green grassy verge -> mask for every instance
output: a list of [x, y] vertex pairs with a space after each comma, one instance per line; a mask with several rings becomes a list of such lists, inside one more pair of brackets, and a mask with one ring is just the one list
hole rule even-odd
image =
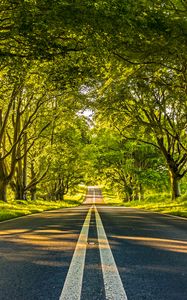
[[6, 203], [0, 201], [0, 221], [2, 221], [14, 218], [21, 216], [37, 213], [49, 210], [53, 210], [62, 208], [73, 207], [80, 205], [82, 203], [85, 194], [83, 190], [81, 191], [75, 195], [66, 195], [63, 201], [59, 200], [60, 201], [39, 200], [33, 201], [22, 201], [24, 200], [13, 201]]
[[146, 195], [144, 200], [142, 201], [137, 201], [139, 200], [128, 202], [124, 202], [116, 196], [115, 196], [110, 192], [103, 192], [104, 199], [107, 204], [113, 206], [120, 206], [133, 207], [135, 208], [149, 210], [161, 213], [174, 215], [178, 216], [187, 217], [187, 195], [185, 195], [181, 197], [174, 201], [171, 200], [169, 194], [154, 194]]

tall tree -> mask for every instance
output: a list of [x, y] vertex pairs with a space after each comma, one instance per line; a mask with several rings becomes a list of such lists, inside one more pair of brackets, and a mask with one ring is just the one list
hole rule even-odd
[[161, 171], [164, 167], [163, 162], [158, 151], [155, 150], [153, 146], [141, 144], [136, 141], [132, 141], [124, 138], [121, 134], [105, 122], [102, 126], [100, 123], [100, 129], [94, 131], [93, 144], [97, 146], [95, 150], [96, 154], [94, 161], [100, 180], [104, 180], [105, 184], [109, 184], [111, 188], [116, 188], [125, 200], [130, 201], [134, 199], [138, 199], [141, 200], [144, 196], [144, 191], [147, 189], [152, 189], [157, 190], [159, 185], [163, 190], [166, 182], [162, 182], [164, 178]]
[[[153, 68], [143, 71], [138, 69], [135, 74], [126, 78], [122, 76], [115, 79], [109, 79], [109, 83], [106, 83], [106, 88], [102, 92], [101, 101], [104, 105], [106, 113], [110, 113], [111, 120], [120, 131], [123, 136], [130, 139], [135, 139], [153, 145], [160, 150], [164, 157], [168, 167], [171, 185], [172, 195], [173, 199], [180, 196], [179, 181], [187, 172], [187, 149], [186, 130], [187, 116], [186, 85], [183, 79], [176, 71], [168, 69]], [[134, 128], [133, 132], [133, 136], [130, 136], [129, 128]], [[140, 132], [142, 136], [140, 137]]]
[[76, 114], [71, 110], [68, 114], [67, 111], [63, 117], [63, 123], [58, 119], [54, 130], [53, 143], [49, 149], [51, 158], [51, 162], [48, 174], [44, 184], [45, 188], [47, 192], [46, 197], [53, 199], [63, 199], [65, 194], [71, 190], [80, 183], [84, 181], [85, 162], [84, 159], [84, 147], [88, 141], [87, 130], [88, 132], [88, 126], [84, 117]]
[[[5, 76], [1, 82], [1, 90], [2, 100], [0, 110], [0, 146], [1, 150], [0, 157], [0, 199], [7, 201], [6, 196], [6, 191], [7, 185], [11, 182], [17, 167], [17, 184], [19, 183], [21, 173], [24, 181], [26, 181], [26, 175], [24, 170], [27, 162], [27, 154], [34, 144], [35, 140], [39, 137], [40, 133], [45, 129], [48, 124], [47, 120], [44, 122], [43, 127], [38, 130], [36, 134], [33, 133], [31, 129], [36, 123], [42, 115], [42, 110], [50, 98], [46, 95], [47, 91], [42, 84], [41, 77], [33, 73], [23, 69], [20, 74], [20, 77], [18, 73], [15, 77]], [[36, 85], [40, 80], [40, 87]]]

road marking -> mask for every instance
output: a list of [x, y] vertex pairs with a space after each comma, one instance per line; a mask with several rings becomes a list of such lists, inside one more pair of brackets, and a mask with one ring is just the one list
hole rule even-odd
[[102, 269], [104, 282], [106, 299], [109, 300], [127, 300], [127, 296], [122, 283], [113, 255], [111, 251], [105, 231], [99, 214], [97, 210], [96, 206], [94, 206], [95, 215], [96, 219], [96, 223], [98, 238], [99, 247], [101, 262]]
[[64, 285], [62, 292], [60, 296], [59, 300], [80, 300], [81, 296], [82, 284], [84, 267], [85, 263], [85, 259], [86, 251], [88, 236], [90, 222], [92, 209], [94, 207], [90, 207], [90, 208], [87, 214], [76, 246], [70, 266], [68, 272]]
[[[89, 210], [87, 214], [79, 236], [75, 250], [72, 259], [65, 281], [59, 300], [80, 300], [81, 296], [83, 277], [85, 262], [86, 250], [88, 241], [88, 237], [91, 215], [93, 207], [94, 208], [96, 223], [101, 263], [104, 283], [105, 290], [106, 300], [127, 300], [127, 296], [125, 291], [116, 265], [114, 259], [100, 216], [95, 205], [93, 205]], [[93, 203], [95, 203], [95, 189], [93, 192]]]

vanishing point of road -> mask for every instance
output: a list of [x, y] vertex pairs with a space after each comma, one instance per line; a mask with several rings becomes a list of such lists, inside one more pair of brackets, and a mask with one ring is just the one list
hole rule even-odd
[[83, 204], [76, 208], [62, 209], [19, 218], [0, 223], [0, 300], [116, 300], [187, 300], [187, 220], [183, 218], [173, 217], [131, 208], [106, 206], [103, 201], [101, 190], [97, 187], [89, 187], [87, 195]]

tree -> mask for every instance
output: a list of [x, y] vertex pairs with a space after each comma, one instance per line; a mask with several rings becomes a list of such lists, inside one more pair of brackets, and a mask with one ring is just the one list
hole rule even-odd
[[109, 184], [112, 189], [116, 188], [125, 200], [128, 201], [139, 199], [140, 201], [144, 196], [144, 191], [148, 188], [158, 190], [158, 185], [163, 188], [165, 180], [162, 182], [163, 178], [161, 170], [164, 168], [163, 162], [158, 152], [154, 148], [153, 146], [149, 145], [140, 144], [136, 141], [127, 140], [118, 132], [108, 124], [105, 122], [99, 125], [99, 129], [95, 130], [95, 135], [92, 142], [96, 147], [95, 167], [98, 171], [98, 176], [100, 176], [100, 180], [104, 180], [105, 184]]
[[[120, 131], [123, 137], [134, 140], [138, 140], [154, 146], [161, 152], [166, 161], [169, 172], [172, 194], [172, 199], [180, 196], [179, 183], [180, 179], [187, 173], [187, 144], [186, 129], [187, 113], [185, 86], [183, 79], [173, 70], [155, 68], [144, 72], [140, 71], [136, 71], [136, 76], [130, 76], [126, 79], [122, 77], [111, 81], [110, 85], [106, 84], [106, 88], [102, 95], [101, 100], [115, 125]], [[129, 131], [129, 128], [134, 128], [133, 131]], [[132, 137], [131, 132], [134, 132]], [[140, 139], [140, 132], [142, 136]]]
[[[124, 137], [141, 140], [140, 136], [136, 136], [136, 130], [131, 130], [132, 136], [124, 131], [131, 127], [142, 132], [144, 142], [151, 144], [161, 151], [167, 163], [170, 173], [173, 197], [179, 196], [178, 182], [186, 174], [186, 137], [185, 133], [186, 111], [186, 27], [186, 14], [187, 8], [185, 2], [177, 0], [157, 1], [149, 0], [145, 1], [139, 0], [134, 3], [129, 0], [123, 2], [119, 0], [107, 1], [96, 0], [72, 1], [66, 2], [57, 0], [25, 1], [10, 1], [6, 0], [1, 3], [0, 18], [0, 57], [1, 61], [0, 76], [4, 79], [0, 81], [1, 95], [3, 100], [0, 104], [0, 145], [1, 149], [0, 166], [0, 198], [4, 197], [7, 184], [14, 181], [14, 186], [18, 197], [25, 197], [24, 193], [30, 185], [27, 181], [28, 176], [28, 165], [33, 166], [31, 180], [33, 188], [44, 173], [39, 173], [40, 165], [38, 158], [32, 163], [29, 156], [35, 144], [47, 126], [52, 126], [52, 119], [40, 123], [41, 112], [53, 110], [72, 110], [77, 112], [90, 103], [106, 111], [122, 133]], [[99, 90], [99, 96], [96, 102], [96, 95], [90, 98], [82, 92], [87, 89], [96, 92], [95, 85]], [[68, 100], [64, 101], [65, 91]], [[35, 126], [37, 122], [43, 126]]]
[[[16, 170], [17, 174], [17, 197], [23, 196], [26, 182], [27, 154], [33, 146], [35, 142], [50, 123], [50, 121], [45, 120], [42, 127], [38, 128], [37, 132], [33, 132], [32, 128], [38, 121], [42, 114], [45, 104], [49, 101], [49, 97], [47, 95], [47, 89], [43, 89], [40, 76], [26, 70], [23, 70], [19, 77], [19, 73], [15, 78], [10, 76], [4, 76], [3, 80], [1, 80], [1, 86], [2, 100], [0, 112], [0, 146], [1, 150], [0, 157], [0, 199], [7, 202], [6, 193], [7, 185], [11, 182]], [[38, 80], [40, 80], [40, 89], [37, 85]]]
[[63, 122], [61, 121], [62, 119], [57, 119], [53, 134], [53, 142], [51, 146], [48, 150], [50, 153], [51, 161], [48, 174], [42, 186], [46, 190], [45, 197], [58, 200], [63, 199], [65, 194], [70, 191], [78, 185], [84, 181], [84, 173], [85, 169], [84, 152], [83, 148], [88, 141], [87, 132], [88, 130], [88, 126], [84, 117], [71, 110], [71, 112], [65, 111], [61, 117], [63, 116]]

